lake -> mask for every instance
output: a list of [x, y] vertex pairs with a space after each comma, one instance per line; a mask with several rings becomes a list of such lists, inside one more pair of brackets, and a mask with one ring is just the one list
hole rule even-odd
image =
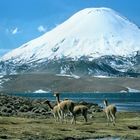
[[[84, 101], [94, 103], [100, 104], [98, 105], [103, 106], [103, 100], [107, 98], [110, 104], [115, 104], [117, 106], [117, 110], [120, 111], [127, 111], [140, 112], [140, 93], [76, 93], [72, 92], [74, 93], [61, 93], [60, 98], [60, 99], [64, 99], [66, 98], [70, 99], [74, 101]], [[24, 97], [33, 98], [47, 99], [50, 100], [55, 101], [55, 98], [52, 93], [11, 93], [10, 95], [20, 96]]]

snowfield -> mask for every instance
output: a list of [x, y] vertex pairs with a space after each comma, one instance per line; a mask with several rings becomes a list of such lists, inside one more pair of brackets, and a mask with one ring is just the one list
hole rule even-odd
[[34, 93], [47, 93], [51, 91], [47, 91], [40, 89], [33, 92]]

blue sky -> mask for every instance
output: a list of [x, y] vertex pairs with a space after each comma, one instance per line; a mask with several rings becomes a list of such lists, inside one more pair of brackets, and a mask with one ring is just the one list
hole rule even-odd
[[71, 16], [80, 10], [89, 7], [108, 7], [113, 9], [120, 13], [139, 26], [140, 26], [140, 0], [0, 0], [0, 55], [2, 55], [7, 52], [13, 49], [18, 47], [24, 43], [25, 43], [39, 36], [52, 29], [63, 22]]

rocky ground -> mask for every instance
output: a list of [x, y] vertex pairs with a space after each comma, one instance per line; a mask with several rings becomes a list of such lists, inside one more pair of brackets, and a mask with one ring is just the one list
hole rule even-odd
[[89, 140], [93, 140], [99, 138], [107, 138], [111, 140], [117, 138], [118, 140], [122, 139], [129, 140], [140, 140], [140, 112], [117, 112], [117, 122], [115, 127], [111, 124], [107, 125], [106, 117], [104, 113], [102, 112], [102, 108], [95, 104], [91, 104], [84, 102], [80, 102], [75, 104], [84, 104], [89, 107], [88, 116], [88, 121], [86, 124], [81, 116], [78, 116], [76, 125], [70, 123], [71, 117], [68, 117], [68, 122], [66, 123], [55, 122], [55, 121], [51, 112], [46, 104], [44, 104], [44, 100], [36, 99], [31, 99], [19, 97], [12, 96], [1, 94], [0, 97], [0, 139], [17, 140], [84, 140], [82, 139]]
[[[47, 104], [44, 103], [45, 99], [32, 99], [20, 97], [13, 96], [2, 94], [0, 94], [0, 115], [3, 116], [16, 116], [27, 117], [34, 118], [32, 117], [38, 118], [36, 117], [42, 118], [46, 118], [50, 116], [50, 115], [52, 116], [51, 110], [49, 109]], [[92, 114], [92, 112], [101, 112], [102, 110], [102, 108], [96, 104], [91, 103], [87, 103], [83, 101], [79, 102], [74, 104], [83, 104], [88, 106], [89, 108], [89, 113]], [[51, 103], [54, 105], [57, 103], [53, 102]]]

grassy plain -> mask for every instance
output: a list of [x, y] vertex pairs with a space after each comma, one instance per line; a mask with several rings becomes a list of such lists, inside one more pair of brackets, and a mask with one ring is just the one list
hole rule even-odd
[[[88, 116], [88, 122], [86, 123], [84, 122], [82, 117], [80, 117], [79, 115], [77, 124], [75, 125], [70, 124], [70, 121], [66, 123], [55, 122], [53, 117], [49, 116], [45, 118], [39, 118], [17, 117], [5, 117], [0, 116], [0, 139], [25, 140], [58, 140], [62, 139], [69, 140], [75, 139], [79, 140], [84, 139], [88, 140], [89, 139], [93, 139], [107, 137], [120, 137], [121, 139], [134, 140], [139, 140], [140, 138], [140, 113], [124, 112], [117, 112], [117, 122], [115, 127], [111, 124], [108, 126], [106, 122], [105, 114], [103, 112], [93, 113], [93, 117]], [[137, 128], [133, 129], [134, 125]], [[131, 127], [133, 128], [128, 128]]]

